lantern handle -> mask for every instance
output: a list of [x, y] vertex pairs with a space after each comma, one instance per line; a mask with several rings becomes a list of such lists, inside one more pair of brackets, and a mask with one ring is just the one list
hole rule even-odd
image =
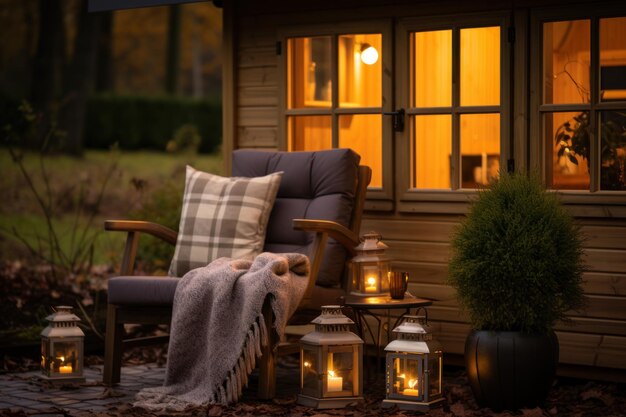
[[422, 309], [424, 313], [425, 323], [426, 324], [428, 324], [428, 311], [426, 308], [422, 306], [422, 307], [417, 307], [415, 315], [418, 316], [419, 316], [420, 309], [421, 311]]

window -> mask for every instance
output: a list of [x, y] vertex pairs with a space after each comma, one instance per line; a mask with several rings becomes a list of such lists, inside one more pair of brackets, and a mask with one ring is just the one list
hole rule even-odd
[[412, 30], [410, 23], [407, 27], [409, 40], [407, 53], [410, 61], [409, 80], [411, 91], [406, 112], [409, 117], [411, 158], [409, 171], [411, 176], [409, 188], [415, 190], [439, 190], [476, 189], [498, 175], [500, 169], [503, 115], [502, 94], [502, 31], [500, 25], [479, 25], [472, 27], [452, 26], [435, 30]]
[[286, 99], [285, 112], [286, 148], [291, 151], [316, 150], [335, 148], [351, 148], [361, 155], [361, 163], [370, 166], [373, 171], [370, 189], [383, 189], [384, 183], [383, 159], [391, 152], [385, 149], [385, 142], [389, 142], [388, 124], [383, 119], [384, 108], [389, 107], [391, 100], [385, 99], [391, 86], [390, 75], [383, 75], [384, 61], [388, 53], [383, 40], [384, 28], [371, 34], [372, 25], [349, 28], [355, 30], [347, 33], [333, 32], [334, 29], [314, 28], [320, 35], [306, 36], [285, 36], [286, 52]]
[[541, 74], [542, 94], [539, 108], [543, 145], [544, 170], [547, 182], [552, 188], [563, 190], [616, 191], [626, 191], [625, 167], [626, 157], [626, 17], [594, 17], [590, 18], [553, 21], [542, 21], [540, 26], [542, 51]]

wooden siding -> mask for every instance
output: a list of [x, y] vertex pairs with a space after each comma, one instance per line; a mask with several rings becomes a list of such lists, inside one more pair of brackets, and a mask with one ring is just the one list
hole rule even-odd
[[[581, 218], [581, 229], [586, 239], [585, 253], [588, 269], [584, 276], [584, 287], [587, 303], [583, 312], [570, 312], [571, 323], [559, 323], [556, 328], [561, 346], [561, 363], [626, 369], [626, 225], [619, 221], [604, 220], [602, 226], [596, 218], [589, 226]], [[374, 230], [381, 231], [385, 243], [390, 247], [388, 253], [394, 260], [394, 269], [408, 271], [410, 275], [409, 291], [414, 295], [434, 300], [429, 310], [429, 318], [436, 324], [434, 328], [448, 353], [463, 354], [465, 336], [470, 329], [466, 313], [458, 307], [454, 290], [446, 284], [447, 264], [450, 254], [450, 236], [459, 220], [459, 216], [451, 216], [448, 221], [441, 217], [435, 219], [425, 216], [400, 216], [381, 218], [371, 213], [364, 218], [362, 231]]]
[[[587, 239], [585, 251], [588, 269], [584, 276], [584, 287], [588, 303], [584, 311], [570, 313], [571, 323], [559, 324], [556, 328], [561, 347], [560, 361], [564, 364], [626, 369], [626, 219], [626, 205], [623, 198], [606, 205], [593, 204], [591, 195], [569, 207], [577, 218]], [[331, 2], [289, 2], [279, 2], [275, 5], [241, 1], [235, 10], [233, 25], [237, 32], [232, 70], [236, 84], [230, 103], [225, 103], [225, 113], [233, 117], [232, 137], [227, 136], [225, 149], [238, 148], [278, 149], [280, 141], [279, 127], [282, 114], [279, 108], [281, 85], [276, 42], [281, 25], [307, 24], [353, 18], [353, 10], [344, 10], [335, 2], [324, 11], [311, 10]], [[470, 329], [465, 312], [459, 309], [454, 290], [446, 284], [447, 262], [450, 256], [450, 235], [462, 217], [458, 208], [464, 204], [429, 201], [418, 207], [412, 202], [380, 202], [368, 201], [368, 207], [382, 207], [390, 210], [386, 213], [371, 211], [364, 216], [362, 232], [373, 230], [380, 232], [388, 246], [394, 269], [408, 271], [410, 275], [409, 291], [417, 296], [434, 299], [429, 315], [435, 332], [447, 353], [462, 354], [466, 336]], [[414, 5], [397, 2], [391, 7], [360, 9], [360, 17], [393, 17], [416, 14]], [[525, 159], [515, 164], [519, 167], [532, 166], [526, 158], [527, 143], [516, 141], [515, 146], [517, 156]], [[515, 115], [515, 130], [525, 135], [529, 116], [523, 112]], [[516, 45], [517, 50], [524, 49], [528, 41]], [[524, 72], [515, 76], [528, 78], [528, 73]], [[422, 214], [420, 210], [439, 214]], [[364, 4], [375, 5], [375, 1], [368, 1]], [[517, 85], [517, 94], [524, 89]], [[355, 7], [365, 3], [354, 2]]]

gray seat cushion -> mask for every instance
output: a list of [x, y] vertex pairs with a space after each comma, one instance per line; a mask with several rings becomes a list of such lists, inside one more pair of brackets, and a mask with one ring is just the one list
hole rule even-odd
[[119, 276], [108, 279], [108, 302], [112, 304], [121, 305], [164, 306], [171, 306], [173, 302], [175, 291], [180, 278], [160, 276]]

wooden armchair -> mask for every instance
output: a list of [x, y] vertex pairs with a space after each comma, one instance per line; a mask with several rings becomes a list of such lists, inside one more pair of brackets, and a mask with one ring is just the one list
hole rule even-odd
[[[267, 152], [240, 150], [233, 153], [233, 175], [248, 177], [264, 176], [272, 172], [283, 171], [283, 178], [268, 224], [264, 251], [277, 253], [296, 252], [307, 254], [311, 261], [311, 273], [304, 297], [289, 323], [307, 323], [318, 314], [322, 305], [339, 303], [348, 288], [347, 264], [359, 242], [359, 231], [367, 187], [371, 178], [371, 168], [358, 165], [360, 157], [348, 148], [313, 152]], [[140, 234], [146, 233], [176, 245], [177, 232], [152, 222], [123, 220], [107, 220], [105, 230], [128, 232], [121, 268], [121, 276], [109, 279], [109, 288], [103, 381], [107, 386], [119, 383], [123, 347], [139, 344], [139, 340], [124, 340], [124, 324], [169, 324], [171, 320], [172, 304], [179, 277], [151, 277], [133, 276], [134, 263]], [[280, 344], [275, 332], [270, 332], [270, 343], [262, 350], [263, 354], [259, 361], [259, 398], [273, 398], [275, 390], [274, 366], [277, 355], [297, 351], [297, 346]], [[273, 329], [273, 319], [269, 299], [264, 302], [263, 313], [267, 329]]]

